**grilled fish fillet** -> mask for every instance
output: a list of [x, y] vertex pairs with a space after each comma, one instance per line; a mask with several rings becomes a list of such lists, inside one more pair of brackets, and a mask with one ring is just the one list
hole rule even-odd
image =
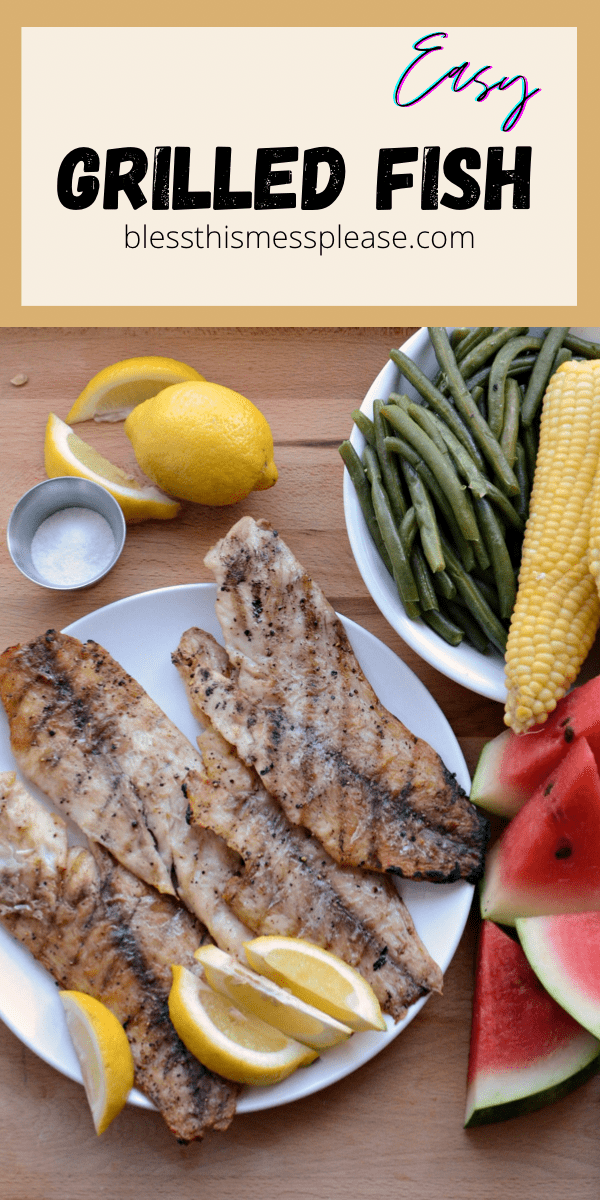
[[382, 706], [360, 668], [341, 623], [319, 587], [307, 575], [276, 532], [266, 524], [244, 516], [204, 559], [217, 581], [217, 612], [230, 662], [225, 670], [206, 666], [202, 706], [216, 728], [259, 773], [269, 791], [278, 799], [291, 822], [309, 828], [337, 862], [434, 882], [449, 882], [462, 878], [474, 883], [481, 876], [489, 822], [471, 803], [432, 747], [414, 735]]
[[104, 846], [135, 875], [164, 894], [177, 895], [203, 923], [221, 948], [243, 957], [242, 943], [251, 935], [222, 899], [224, 886], [239, 868], [239, 858], [214, 833], [189, 826], [185, 779], [191, 769], [201, 769], [200, 755], [141, 687], [101, 646], [49, 630], [31, 643], [9, 648], [0, 657], [0, 695], [9, 720], [11, 745], [18, 766], [91, 840]]
[[206, 938], [206, 933], [183, 905], [140, 882], [102, 849], [68, 848], [66, 824], [32, 798], [12, 772], [0, 775], [0, 920], [51, 973], [62, 988], [84, 991], [104, 1002], [125, 1027], [134, 1057], [135, 1081], [155, 1105], [179, 1140], [186, 1142], [201, 1138], [208, 1129], [226, 1129], [234, 1114], [238, 1087], [210, 1073], [187, 1051], [170, 1022], [167, 1005], [172, 961], [196, 969], [193, 952]]
[[245, 764], [207, 721], [201, 707], [204, 690], [202, 675], [207, 658], [222, 665], [227, 661], [226, 652], [208, 635], [199, 630], [188, 630], [172, 658], [186, 685], [192, 710], [204, 728], [198, 740], [207, 776], [189, 774], [187, 788], [193, 820], [218, 832], [243, 859], [243, 871], [228, 882], [224, 895], [235, 912], [255, 933], [305, 937], [336, 954], [361, 972], [373, 988], [383, 1009], [398, 1021], [416, 999], [432, 990], [441, 991], [442, 974], [417, 935], [412, 918], [393, 883], [379, 874], [337, 865], [306, 829], [291, 824], [277, 801], [269, 795], [256, 772]]

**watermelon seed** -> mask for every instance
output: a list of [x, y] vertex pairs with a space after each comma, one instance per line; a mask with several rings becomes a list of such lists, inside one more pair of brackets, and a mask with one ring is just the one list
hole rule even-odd
[[572, 742], [575, 736], [572, 726], [566, 725], [564, 732], [564, 738], [567, 743]]
[[544, 796], [547, 796], [551, 791], [554, 786], [554, 781], [550, 781], [546, 787], [544, 791]]
[[573, 849], [571, 843], [567, 839], [563, 839], [559, 844], [555, 852], [555, 857], [558, 859], [564, 859], [571, 856]]

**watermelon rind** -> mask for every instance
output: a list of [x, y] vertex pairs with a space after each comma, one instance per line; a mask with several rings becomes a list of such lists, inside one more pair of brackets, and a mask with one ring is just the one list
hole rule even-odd
[[579, 918], [599, 917], [598, 931], [600, 935], [600, 914], [558, 915], [517, 918], [515, 924], [521, 945], [532, 968], [550, 995], [586, 1029], [600, 1039], [600, 971], [594, 976], [594, 960], [598, 956], [589, 954], [589, 973], [586, 980], [588, 987], [584, 990], [583, 982], [578, 987], [575, 970], [569, 972], [569, 964], [557, 953], [552, 935], [557, 922], [569, 921], [569, 935], [573, 944], [584, 935]]
[[481, 751], [473, 778], [470, 796], [471, 801], [486, 810], [501, 816], [512, 817], [529, 797], [530, 792], [502, 781], [501, 768], [506, 755], [510, 753], [510, 749], [515, 737], [511, 730], [506, 730], [485, 744]]
[[600, 1066], [600, 1042], [584, 1029], [580, 1036], [545, 1059], [527, 1067], [480, 1075], [468, 1085], [464, 1127], [469, 1128], [501, 1121], [535, 1111], [559, 1099], [581, 1085], [597, 1072]]

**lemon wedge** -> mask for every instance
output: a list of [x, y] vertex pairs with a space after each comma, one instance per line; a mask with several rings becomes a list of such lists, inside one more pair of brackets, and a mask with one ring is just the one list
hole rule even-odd
[[169, 1013], [177, 1033], [190, 1052], [209, 1069], [226, 1078], [237, 1082], [258, 1085], [273, 1084], [287, 1077], [298, 1067], [312, 1062], [317, 1056], [316, 1051], [296, 1041], [252, 1015], [236, 1008], [228, 998], [215, 991], [185, 967], [173, 965], [173, 982], [169, 996]]
[[84, 389], [71, 409], [66, 419], [69, 425], [93, 418], [97, 421], [118, 421], [123, 419], [140, 403], [155, 395], [167, 386], [190, 380], [203, 380], [203, 376], [193, 368], [174, 359], [157, 356], [143, 356], [120, 361], [105, 368], [96, 374]]
[[111, 463], [75, 434], [68, 425], [55, 415], [50, 413], [46, 428], [44, 452], [46, 472], [49, 477], [69, 475], [82, 477], [104, 486], [119, 503], [128, 522], [150, 519], [169, 519], [177, 515], [181, 506], [154, 485], [142, 485], [120, 468]]
[[386, 1026], [377, 997], [368, 983], [357, 971], [335, 955], [304, 939], [272, 935], [257, 938], [243, 944], [250, 965], [254, 970], [284, 987], [288, 987], [294, 994], [307, 1003], [321, 1009], [353, 1030], [384, 1030]]
[[84, 1086], [97, 1133], [102, 1134], [124, 1106], [134, 1081], [134, 1064], [131, 1050], [125, 1031], [116, 1017], [103, 1003], [84, 993], [76, 991], [61, 991], [59, 995], [65, 1011], [67, 1025], [81, 1068]]
[[195, 958], [202, 964], [207, 982], [216, 991], [228, 997], [238, 1008], [249, 1012], [293, 1038], [320, 1051], [347, 1039], [353, 1033], [350, 1028], [295, 996], [291, 992], [239, 963], [230, 955], [212, 945], [203, 945], [195, 953]]

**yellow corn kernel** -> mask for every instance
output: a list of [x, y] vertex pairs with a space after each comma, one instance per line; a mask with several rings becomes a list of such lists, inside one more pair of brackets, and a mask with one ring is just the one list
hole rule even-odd
[[509, 632], [505, 658], [507, 693], [504, 721], [517, 733], [544, 721], [574, 681], [591, 646], [600, 622], [600, 600], [592, 569], [590, 542], [595, 516], [597, 527], [597, 573], [600, 577], [600, 360], [564, 363], [549, 381], [543, 404], [538, 455], [521, 560], [517, 595]]

